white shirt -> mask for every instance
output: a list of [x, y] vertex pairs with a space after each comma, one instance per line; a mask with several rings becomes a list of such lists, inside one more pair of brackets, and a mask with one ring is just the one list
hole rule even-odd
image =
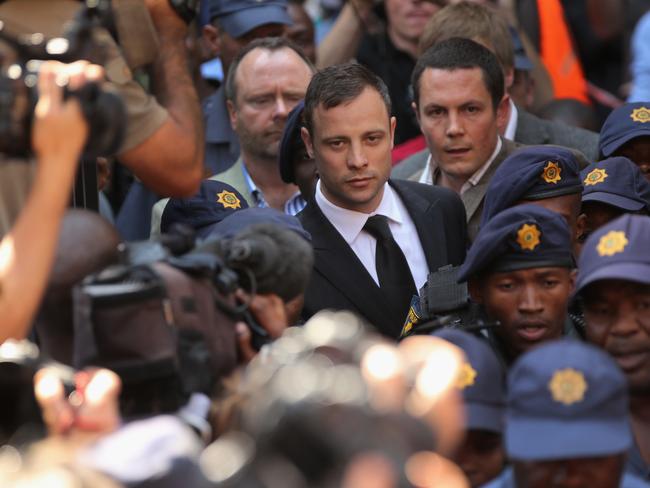
[[[502, 141], [499, 136], [497, 143], [493, 152], [489, 159], [461, 186], [460, 195], [461, 195], [471, 188], [477, 185], [494, 160], [501, 149], [502, 145]], [[433, 185], [433, 175], [438, 165], [432, 161], [431, 155], [429, 155], [424, 169], [419, 181], [421, 183]]]
[[514, 142], [515, 138], [515, 134], [517, 129], [518, 115], [518, 111], [514, 103], [511, 98], [509, 101], [510, 106], [510, 110], [508, 122], [504, 133], [504, 137]]
[[[402, 201], [388, 183], [385, 184], [382, 200], [376, 210], [369, 214], [359, 212], [342, 208], [331, 203], [322, 192], [320, 179], [316, 184], [315, 201], [325, 216], [332, 224], [351, 248], [378, 286], [379, 284], [375, 261], [376, 245], [376, 238], [362, 229], [369, 217], [379, 214], [387, 217], [390, 230], [395, 240], [401, 249], [406, 259], [417, 289], [419, 290], [426, 282], [429, 271], [424, 252], [414, 223]], [[353, 282], [349, 286], [357, 286]]]

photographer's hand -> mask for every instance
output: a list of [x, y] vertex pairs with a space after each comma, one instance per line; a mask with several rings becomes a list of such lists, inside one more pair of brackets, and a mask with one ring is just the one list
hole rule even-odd
[[[278, 295], [272, 294], [267, 294], [263, 295], [257, 294], [251, 298], [247, 293], [240, 289], [236, 294], [237, 298], [243, 302], [249, 302], [249, 311], [257, 321], [268, 333], [272, 340], [279, 338], [289, 325], [284, 301]], [[248, 363], [257, 353], [251, 343], [252, 337], [251, 333], [247, 325], [242, 322], [238, 322], [236, 328], [240, 357], [243, 363]]]
[[13, 227], [0, 243], [0, 343], [9, 338], [21, 339], [27, 336], [32, 318], [40, 301], [52, 264], [57, 243], [60, 221], [70, 200], [71, 190], [79, 158], [88, 134], [88, 129], [77, 100], [73, 98], [64, 100], [64, 87], [77, 88], [90, 80], [96, 80], [102, 76], [102, 69], [86, 62], [79, 62], [67, 65], [56, 62], [45, 62], [41, 67], [38, 80], [39, 98], [35, 111], [32, 132], [32, 144], [37, 160], [35, 178], [26, 204]]

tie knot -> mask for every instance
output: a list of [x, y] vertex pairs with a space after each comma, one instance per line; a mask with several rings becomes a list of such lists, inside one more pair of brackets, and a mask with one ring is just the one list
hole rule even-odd
[[366, 223], [363, 228], [374, 237], [378, 240], [384, 241], [392, 239], [392, 234], [389, 227], [388, 222], [388, 217], [381, 215], [375, 215], [370, 217], [369, 217]]

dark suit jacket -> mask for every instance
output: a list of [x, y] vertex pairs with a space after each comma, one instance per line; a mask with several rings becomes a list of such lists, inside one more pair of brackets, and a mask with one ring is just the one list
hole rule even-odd
[[575, 127], [559, 122], [542, 119], [526, 111], [519, 109], [518, 113], [517, 126], [515, 134], [515, 141], [520, 144], [531, 145], [551, 144], [578, 150], [586, 157], [589, 163], [597, 161], [599, 155], [598, 146], [599, 134], [587, 130]]
[[[522, 146], [506, 139], [502, 139], [503, 144], [500, 151], [488, 169], [479, 181], [477, 185], [466, 191], [461, 197], [463, 203], [465, 208], [468, 225], [468, 232], [470, 241], [473, 241], [478, 232], [479, 226], [481, 219], [484, 198], [490, 180], [495, 171], [504, 160], [517, 149]], [[426, 149], [413, 155], [395, 167], [390, 175], [394, 178], [404, 178], [413, 181], [419, 180], [429, 156], [429, 151]]]
[[[350, 310], [359, 314], [384, 334], [397, 339], [403, 324], [390, 323], [386, 298], [349, 245], [324, 215], [313, 199], [298, 216], [304, 228], [311, 234], [315, 255], [314, 270], [305, 294], [304, 317], [308, 318], [322, 309]], [[407, 181], [391, 180], [390, 183], [404, 204], [415, 225], [430, 271], [434, 271], [447, 264], [459, 265], [464, 261], [467, 243], [464, 207], [457, 195], [446, 189]]]

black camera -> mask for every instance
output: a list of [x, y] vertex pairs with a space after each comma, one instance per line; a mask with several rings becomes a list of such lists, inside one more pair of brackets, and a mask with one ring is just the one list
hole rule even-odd
[[[0, 152], [9, 156], [25, 158], [31, 154], [31, 131], [34, 108], [38, 99], [36, 85], [39, 68], [43, 61], [52, 60], [68, 63], [83, 59], [102, 65], [104, 58], [102, 46], [93, 38], [93, 28], [109, 23], [111, 14], [110, 1], [88, 1], [66, 31], [64, 37], [49, 39], [38, 33], [23, 35], [11, 31], [11, 27], [0, 21], [0, 39], [8, 44], [16, 54], [16, 61], [4, 71], [0, 78]], [[124, 104], [119, 96], [94, 83], [89, 83], [77, 90], [66, 90], [64, 96], [79, 98], [83, 113], [89, 127], [89, 134], [82, 157], [90, 159], [115, 154], [123, 141], [126, 124], [126, 112]]]

